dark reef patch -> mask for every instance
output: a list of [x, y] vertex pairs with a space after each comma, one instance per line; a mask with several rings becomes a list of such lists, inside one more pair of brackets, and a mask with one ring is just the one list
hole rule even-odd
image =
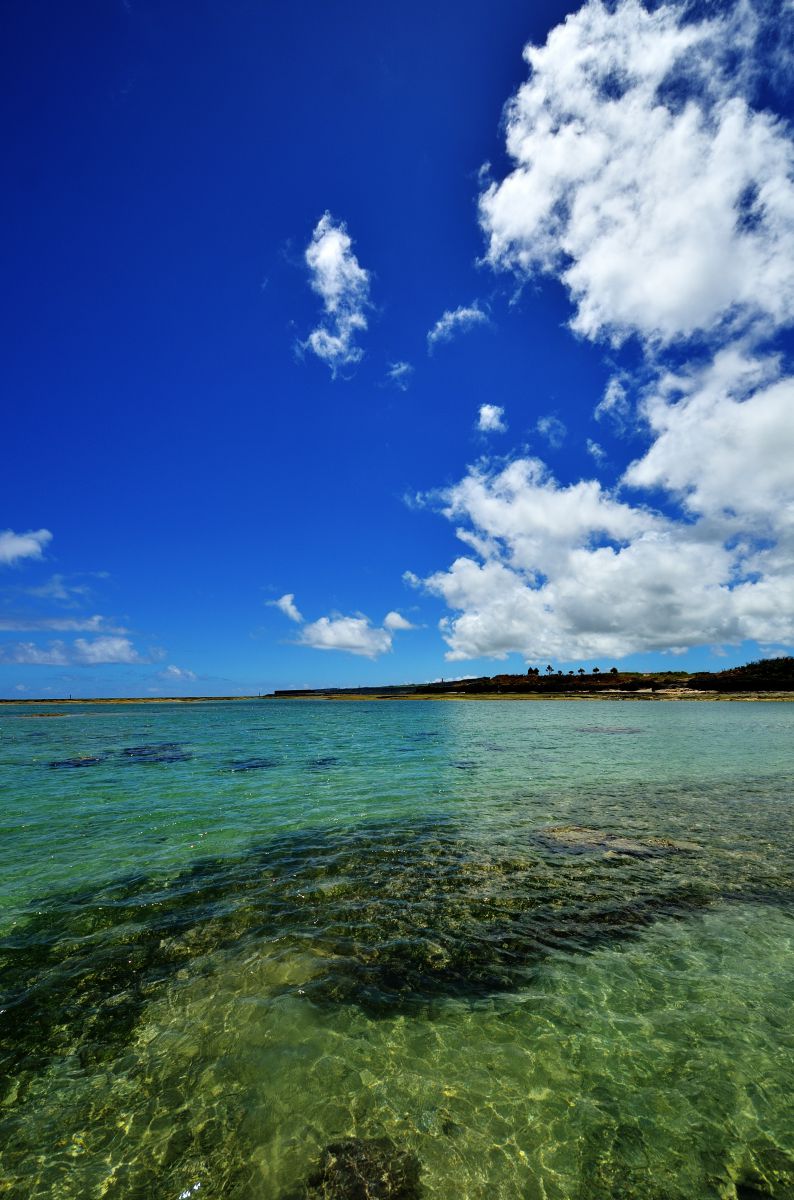
[[329, 755], [318, 757], [308, 760], [307, 765], [308, 769], [317, 771], [322, 770], [326, 770], [333, 766], [337, 765], [340, 761], [338, 757]]
[[308, 1178], [303, 1188], [284, 1200], [420, 1200], [423, 1193], [420, 1181], [421, 1166], [417, 1157], [408, 1151], [399, 1149], [389, 1138], [364, 1139], [348, 1138], [329, 1145], [323, 1152], [319, 1166]]
[[232, 761], [229, 765], [229, 770], [234, 773], [271, 769], [282, 765], [278, 759], [266, 758], [252, 758]]
[[792, 900], [791, 879], [773, 871], [767, 880], [758, 861], [748, 863], [753, 876], [743, 879], [704, 857], [653, 838], [631, 838], [573, 825], [473, 839], [448, 820], [428, 819], [422, 823], [375, 823], [350, 829], [309, 830], [278, 836], [242, 855], [202, 859], [168, 880], [136, 874], [81, 893], [57, 894], [36, 902], [0, 945], [0, 1075], [31, 1072], [55, 1055], [73, 1055], [82, 1066], [110, 1059], [131, 1036], [142, 1009], [179, 970], [210, 971], [215, 953], [243, 948], [249, 958], [265, 940], [303, 955], [308, 942], [317, 953], [306, 979], [272, 986], [320, 1005], [354, 1004], [377, 1016], [408, 1010], [432, 1015], [437, 1005], [452, 996], [471, 1003], [528, 985], [542, 961], [558, 953], [584, 953], [600, 945], [630, 938], [657, 920], [688, 916], [725, 899], [782, 903]]
[[191, 759], [192, 755], [184, 749], [180, 743], [160, 743], [125, 748], [121, 750], [121, 757], [131, 762], [140, 763], [171, 763], [187, 761]]
[[50, 769], [84, 768], [98, 765], [105, 761], [103, 756], [90, 755], [82, 755], [60, 760], [51, 761], [48, 765]]

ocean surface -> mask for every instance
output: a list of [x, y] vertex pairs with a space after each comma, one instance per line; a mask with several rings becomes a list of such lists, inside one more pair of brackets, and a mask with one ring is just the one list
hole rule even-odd
[[0, 1197], [4, 1200], [363, 1200], [792, 1200], [794, 1178], [794, 705], [782, 703], [458, 702], [285, 702], [263, 700], [192, 705], [5, 707], [0, 712]]

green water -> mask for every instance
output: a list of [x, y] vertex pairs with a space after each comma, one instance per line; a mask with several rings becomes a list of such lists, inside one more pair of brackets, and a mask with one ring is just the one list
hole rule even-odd
[[[478, 702], [300, 703], [261, 701], [191, 706], [88, 707], [37, 718], [30, 706], [7, 707], [0, 716], [0, 1097], [0, 1197], [140, 1200], [424, 1197], [428, 1200], [723, 1200], [794, 1199], [794, 710], [787, 704]], [[353, 1190], [322, 1169], [327, 1146], [363, 1156]], [[374, 1169], [379, 1138], [410, 1167], [401, 1182]]]

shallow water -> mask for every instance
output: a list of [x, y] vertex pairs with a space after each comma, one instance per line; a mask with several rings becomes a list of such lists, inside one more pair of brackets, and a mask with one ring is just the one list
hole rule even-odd
[[694, 1200], [794, 1196], [794, 707], [783, 703], [256, 702], [194, 706], [70, 707], [59, 717], [36, 717], [27, 705], [0, 714], [1, 852], [0, 915], [0, 1196], [185, 1200], [191, 1196], [259, 1200], [360, 1195], [317, 1173], [327, 1146], [342, 1143], [368, 1173], [382, 1138], [419, 1169], [419, 1185], [371, 1183], [371, 1196], [523, 1200]]

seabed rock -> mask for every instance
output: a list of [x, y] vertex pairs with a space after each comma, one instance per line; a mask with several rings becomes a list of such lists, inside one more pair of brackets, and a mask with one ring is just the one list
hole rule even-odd
[[632, 838], [591, 828], [571, 824], [546, 827], [538, 832], [536, 839], [544, 848], [554, 851], [571, 854], [599, 853], [611, 857], [620, 855], [638, 858], [650, 858], [693, 850], [697, 847], [667, 839], [654, 837]]
[[328, 1145], [323, 1152], [319, 1168], [309, 1176], [302, 1191], [293, 1194], [288, 1200], [420, 1200], [423, 1190], [420, 1181], [420, 1163], [417, 1157], [409, 1151], [401, 1150], [388, 1138], [367, 1139], [349, 1138]]

